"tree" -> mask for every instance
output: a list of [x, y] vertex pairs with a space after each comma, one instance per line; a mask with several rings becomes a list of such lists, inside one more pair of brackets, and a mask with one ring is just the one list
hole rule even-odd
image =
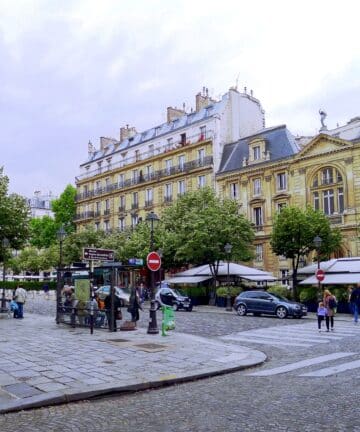
[[158, 236], [160, 240], [158, 245], [164, 249], [165, 259], [175, 265], [183, 265], [189, 263], [197, 265], [204, 264], [209, 264], [213, 277], [217, 277], [220, 260], [227, 260], [227, 255], [223, 247], [229, 242], [232, 246], [232, 258], [237, 260], [244, 261], [250, 260], [253, 256], [252, 242], [254, 238], [254, 234], [251, 224], [244, 216], [239, 214], [237, 204], [234, 200], [226, 199], [222, 200], [216, 196], [214, 191], [209, 188], [204, 188], [197, 191], [188, 193], [175, 202], [172, 206], [165, 209], [162, 215], [162, 233]]
[[48, 216], [44, 216], [40, 218], [32, 218], [30, 221], [30, 244], [39, 248], [48, 247], [56, 242], [58, 226], [53, 218]]
[[67, 233], [75, 232], [75, 225], [74, 221], [76, 214], [76, 188], [69, 184], [65, 189], [58, 199], [54, 199], [51, 204], [52, 205], [52, 209], [55, 215], [55, 221], [58, 228], [63, 224]]
[[331, 229], [330, 223], [325, 214], [319, 212], [308, 206], [305, 210], [295, 207], [287, 207], [283, 208], [276, 218], [274, 224], [270, 242], [273, 252], [279, 256], [281, 255], [292, 261], [293, 296], [298, 300], [297, 289], [297, 274], [300, 258], [305, 257], [312, 251], [316, 249], [314, 243], [314, 239], [318, 234], [322, 239], [322, 243], [320, 251], [321, 257], [327, 258], [335, 251], [340, 248], [342, 239], [341, 232], [337, 229]]
[[25, 243], [29, 235], [29, 223], [30, 217], [29, 212], [29, 208], [27, 204], [26, 199], [15, 193], [9, 195], [8, 192], [9, 179], [3, 172], [3, 168], [0, 168], [0, 243], [4, 238], [8, 238], [9, 244], [5, 249], [0, 246], [1, 256], [1, 260], [3, 260], [6, 253], [13, 249], [20, 249]]

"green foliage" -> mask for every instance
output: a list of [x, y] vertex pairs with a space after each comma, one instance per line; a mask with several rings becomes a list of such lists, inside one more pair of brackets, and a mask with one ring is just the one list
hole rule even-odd
[[165, 209], [162, 215], [161, 232], [160, 238], [164, 244], [165, 257], [169, 264], [175, 266], [183, 265], [189, 262], [195, 265], [208, 263], [216, 276], [219, 260], [224, 260], [228, 258], [223, 246], [229, 242], [232, 246], [231, 258], [237, 260], [246, 261], [253, 257], [252, 243], [254, 235], [250, 222], [243, 216], [239, 215], [237, 203], [229, 199], [220, 200], [210, 188], [204, 188], [197, 191], [185, 194], [171, 206]]
[[[0, 168], [0, 260], [2, 261], [7, 258], [8, 258], [12, 249], [20, 249], [25, 243], [29, 235], [29, 221], [30, 219], [29, 210], [26, 199], [17, 194], [8, 194], [8, 187], [9, 181], [8, 177], [3, 174], [3, 168]], [[9, 244], [7, 247], [2, 247], [2, 241], [4, 238], [8, 238]]]
[[280, 285], [273, 285], [275, 286], [271, 286], [267, 291], [274, 294], [279, 295], [288, 299], [291, 299], [292, 297], [291, 290], [290, 290], [284, 286]]
[[63, 264], [69, 265], [74, 262], [81, 261], [83, 256], [83, 247], [93, 247], [98, 248], [102, 247], [102, 243], [105, 235], [103, 231], [95, 231], [94, 226], [87, 226], [85, 229], [79, 232], [70, 233], [70, 234], [66, 236], [63, 242]]
[[30, 224], [30, 244], [40, 249], [48, 247], [53, 244], [57, 242], [57, 231], [59, 228], [54, 219], [48, 216], [44, 216], [41, 218], [35, 218], [31, 219]]
[[0, 288], [12, 289], [15, 290], [17, 286], [20, 286], [27, 290], [34, 290], [39, 291], [43, 290], [43, 287], [45, 283], [48, 285], [50, 290], [56, 290], [56, 282], [52, 281], [42, 281], [44, 282], [38, 281], [7, 281], [5, 282], [0, 282]]
[[317, 302], [318, 295], [318, 291], [317, 287], [309, 286], [310, 287], [305, 287], [301, 289], [300, 295], [299, 297], [301, 302], [313, 302], [311, 301]]
[[208, 295], [208, 291], [206, 287], [193, 285], [187, 285], [189, 286], [182, 287], [181, 290], [185, 291], [188, 296], [193, 297], [204, 297]]
[[75, 232], [75, 226], [74, 221], [76, 214], [76, 188], [69, 184], [65, 189], [58, 199], [53, 200], [51, 204], [52, 205], [52, 209], [55, 215], [55, 222], [58, 228], [63, 224], [67, 233]]
[[[218, 297], [222, 297], [226, 298], [228, 293], [228, 287], [226, 286], [221, 286], [216, 290], [216, 294]], [[230, 286], [230, 295], [231, 297], [235, 297], [240, 294], [243, 290], [243, 288], [238, 286]]]
[[348, 300], [349, 293], [347, 287], [345, 286], [336, 286], [336, 288], [330, 289], [331, 293], [336, 297], [337, 301], [347, 302]]

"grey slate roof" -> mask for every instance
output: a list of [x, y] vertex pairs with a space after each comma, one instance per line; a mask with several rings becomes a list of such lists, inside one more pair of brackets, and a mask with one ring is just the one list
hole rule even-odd
[[[237, 171], [243, 169], [247, 169], [249, 166], [243, 167], [243, 158], [249, 159], [249, 144], [252, 140], [260, 138], [265, 140], [266, 144], [265, 150], [270, 152], [270, 161], [273, 161], [281, 159], [294, 155], [299, 151], [294, 138], [285, 125], [281, 125], [274, 127], [264, 129], [253, 135], [243, 138], [236, 142], [225, 145], [224, 148], [218, 174], [233, 171]], [[254, 163], [250, 166], [256, 166]], [[258, 162], [260, 164], [265, 162]]]

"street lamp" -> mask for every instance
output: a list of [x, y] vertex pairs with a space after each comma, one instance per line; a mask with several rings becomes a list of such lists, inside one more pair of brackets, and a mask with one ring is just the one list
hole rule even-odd
[[[320, 267], [320, 250], [322, 243], [322, 239], [321, 237], [317, 235], [313, 240], [313, 242], [317, 251], [317, 268], [319, 271]], [[320, 297], [321, 293], [321, 283], [319, 279], [318, 281], [318, 294]]]
[[7, 311], [6, 305], [5, 290], [6, 271], [5, 264], [5, 256], [6, 250], [9, 245], [9, 241], [5, 236], [2, 240], [2, 244], [3, 262], [3, 286], [1, 302], [1, 312], [3, 312]]
[[230, 290], [229, 271], [229, 266], [230, 256], [232, 248], [232, 245], [228, 243], [227, 243], [224, 248], [225, 252], [227, 255], [227, 296], [226, 307], [226, 311], [232, 311], [231, 302]]
[[57, 232], [57, 236], [59, 243], [59, 262], [57, 272], [57, 300], [56, 319], [56, 323], [59, 324], [60, 322], [60, 309], [61, 299], [62, 279], [61, 281], [63, 262], [63, 241], [66, 235], [66, 233], [62, 224], [61, 226]]
[[[155, 303], [155, 290], [154, 271], [150, 271], [150, 302], [149, 323], [147, 333], [150, 334], [158, 334], [159, 332], [157, 325], [157, 321]], [[152, 252], [154, 248], [154, 224], [159, 221], [159, 217], [153, 212], [147, 213], [146, 220], [150, 225], [150, 252]]]

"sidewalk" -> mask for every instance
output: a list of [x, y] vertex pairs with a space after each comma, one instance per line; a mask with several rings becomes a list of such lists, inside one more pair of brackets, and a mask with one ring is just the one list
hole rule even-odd
[[140, 390], [206, 377], [254, 366], [265, 361], [267, 357], [262, 352], [215, 340], [169, 331], [167, 336], [155, 335], [148, 335], [145, 328], [127, 332], [111, 332], [104, 330], [95, 330], [93, 336], [88, 329], [75, 329], [62, 325], [56, 325], [53, 317], [25, 314], [24, 320], [17, 320], [4, 318], [0, 320], [0, 413], [8, 412], [86, 399], [100, 395]]

